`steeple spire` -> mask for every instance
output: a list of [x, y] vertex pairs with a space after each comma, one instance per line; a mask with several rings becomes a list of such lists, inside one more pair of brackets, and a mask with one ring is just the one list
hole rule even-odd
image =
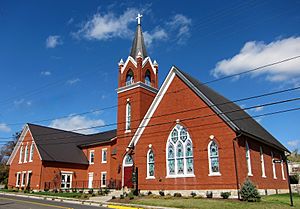
[[143, 59], [147, 57], [148, 57], [144, 41], [141, 25], [141, 21], [142, 15], [140, 14], [138, 14], [137, 18], [136, 16], [137, 22], [137, 27], [135, 35], [132, 46], [130, 54], [131, 57], [135, 59], [138, 55], [139, 51], [140, 52]]

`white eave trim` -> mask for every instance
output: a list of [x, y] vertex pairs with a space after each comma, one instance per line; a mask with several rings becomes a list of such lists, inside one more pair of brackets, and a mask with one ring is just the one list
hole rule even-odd
[[145, 66], [147, 62], [149, 62], [154, 73], [156, 76], [157, 71], [156, 73], [156, 68], [154, 66], [152, 61], [150, 57], [145, 57], [147, 58], [143, 60], [142, 67], [144, 67]]
[[116, 90], [118, 94], [119, 93], [120, 93], [140, 87], [150, 91], [156, 94], [158, 91], [158, 89], [152, 87], [147, 85], [144, 83], [140, 81], [137, 82], [127, 86], [121, 87]]

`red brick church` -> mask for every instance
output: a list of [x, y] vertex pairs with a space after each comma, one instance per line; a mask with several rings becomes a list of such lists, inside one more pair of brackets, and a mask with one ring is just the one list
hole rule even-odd
[[161, 86], [158, 86], [158, 64], [149, 57], [145, 45], [139, 16], [137, 26], [130, 54], [125, 62], [121, 59], [118, 65], [118, 92], [117, 129], [90, 135], [86, 135], [32, 124], [26, 124], [15, 148], [8, 162], [10, 166], [8, 187], [15, 188], [29, 188], [35, 190], [62, 189], [89, 189], [112, 188], [116, 189], [137, 187], [141, 191], [148, 191], [157, 192], [162, 190], [168, 193], [179, 192], [190, 195], [191, 191], [201, 194], [212, 190], [217, 196], [223, 191], [231, 191], [234, 197], [247, 177], [255, 183], [262, 194], [266, 194], [286, 192], [288, 187], [285, 163], [273, 163], [274, 159], [280, 160], [284, 159], [287, 149], [255, 120], [237, 105], [177, 67], [173, 65]]

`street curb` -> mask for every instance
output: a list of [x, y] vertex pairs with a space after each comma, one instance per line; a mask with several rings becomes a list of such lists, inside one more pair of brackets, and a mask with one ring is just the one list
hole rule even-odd
[[55, 201], [59, 202], [75, 204], [93, 206], [100, 206], [109, 208], [122, 209], [177, 209], [179, 208], [175, 208], [156, 206], [141, 205], [135, 204], [128, 204], [124, 203], [106, 202], [98, 201], [84, 200], [80, 200], [72, 198], [68, 198], [53, 196], [47, 196], [31, 194], [30, 195], [4, 192], [0, 191], [0, 194], [8, 196], [23, 197], [27, 198], [44, 200]]

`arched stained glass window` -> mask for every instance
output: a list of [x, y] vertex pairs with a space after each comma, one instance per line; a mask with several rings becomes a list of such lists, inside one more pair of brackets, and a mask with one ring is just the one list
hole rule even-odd
[[147, 176], [148, 178], [150, 177], [154, 177], [155, 170], [154, 169], [155, 167], [154, 162], [155, 164], [154, 157], [154, 153], [152, 149], [151, 148], [148, 152], [148, 157], [147, 155], [148, 163], [148, 168], [147, 166], [148, 170]]
[[173, 129], [170, 134], [169, 138], [167, 142], [167, 151], [168, 149], [167, 158], [167, 175], [177, 177], [175, 176], [180, 176], [193, 175], [194, 171], [193, 164], [193, 148], [192, 141], [187, 130], [182, 126], [178, 124], [173, 128]]
[[125, 158], [125, 165], [132, 165], [133, 163], [132, 157], [131, 156], [127, 154]]
[[208, 151], [209, 149], [209, 168], [210, 174], [218, 174], [220, 173], [219, 166], [219, 160], [218, 147], [217, 143], [213, 140], [209, 143]]
[[126, 125], [125, 129], [128, 130], [132, 129], [131, 128], [131, 106], [130, 102], [127, 102], [126, 107]]

